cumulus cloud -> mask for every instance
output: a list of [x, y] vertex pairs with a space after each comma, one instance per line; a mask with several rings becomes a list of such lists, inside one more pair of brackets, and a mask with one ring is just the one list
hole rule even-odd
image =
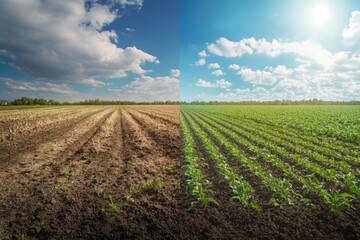
[[267, 55], [271, 57], [276, 57], [282, 54], [294, 54], [303, 59], [312, 61], [323, 66], [327, 67], [332, 64], [332, 54], [318, 44], [314, 43], [310, 41], [294, 42], [286, 42], [279, 40], [274, 39], [270, 42], [265, 39], [261, 39], [257, 40], [255, 38], [251, 38], [243, 39], [237, 42], [231, 41], [225, 38], [220, 38], [214, 42], [208, 45], [209, 52], [215, 55], [228, 58], [235, 57], [242, 57], [243, 55], [262, 54]]
[[253, 52], [253, 49], [249, 46], [248, 39], [244, 39], [238, 42], [234, 42], [227, 39], [223, 37], [219, 38], [215, 42], [208, 45], [208, 51], [213, 54], [216, 55], [224, 57], [240, 57], [244, 55], [245, 54], [249, 54], [250, 56]]
[[[309, 64], [302, 64], [292, 69], [287, 68], [283, 66], [271, 67], [267, 67], [262, 70], [254, 70], [247, 68], [243, 68], [238, 72], [248, 79], [244, 80], [254, 84], [252, 88], [239, 89], [239, 88], [212, 96], [206, 96], [208, 100], [234, 101], [253, 100], [291, 99], [296, 100], [317, 98], [327, 100], [342, 100], [346, 101], [359, 99], [360, 83], [358, 80], [360, 75], [360, 69], [357, 67], [360, 63], [360, 53], [338, 53], [336, 58], [335, 65], [331, 68], [326, 70], [315, 68]], [[264, 85], [264, 87], [258, 87], [258, 83]]]
[[229, 88], [232, 84], [231, 82], [227, 81], [224, 79], [217, 80], [214, 82], [209, 82], [205, 80], [200, 79], [196, 82], [196, 86], [200, 87], [211, 88]]
[[171, 69], [170, 72], [170, 76], [177, 78], [181, 77], [180, 76], [180, 70], [178, 69]]
[[[286, 41], [274, 39], [270, 41], [263, 39], [248, 38], [233, 42], [225, 38], [220, 38], [213, 43], [209, 44], [207, 49], [210, 54], [225, 58], [241, 57], [245, 55], [263, 55], [275, 58], [288, 53], [289, 60], [292, 57], [294, 61], [292, 66], [276, 65], [258, 69], [240, 66], [236, 64], [229, 64], [228, 69], [236, 70], [241, 79], [252, 87], [234, 89], [228, 88], [221, 92], [214, 95], [202, 95], [200, 99], [209, 101], [213, 100], [228, 101], [259, 100], [291, 99], [296, 100], [317, 98], [327, 100], [343, 101], [360, 100], [360, 52], [358, 47], [360, 43], [360, 11], [353, 11], [348, 24], [344, 29], [342, 33], [343, 40], [346, 45], [346, 51], [340, 51], [332, 53], [317, 43], [310, 41]], [[196, 85], [204, 87], [215, 87], [214, 83], [199, 79]]]
[[[5, 0], [1, 2], [0, 15], [0, 54], [10, 57], [15, 68], [44, 82], [69, 83], [88, 83], [92, 85], [102, 85], [94, 78], [123, 78], [130, 72], [141, 75], [148, 72], [141, 67], [147, 62], [156, 63], [157, 58], [135, 47], [120, 48], [113, 44], [119, 40], [115, 31], [109, 30], [103, 30], [105, 26], [111, 23], [117, 18], [116, 11], [111, 10], [109, 6], [94, 3], [89, 7], [85, 8], [85, 0], [67, 1], [45, 0], [47, 1], [35, 0], [21, 1]], [[142, 6], [142, 0], [113, 0], [114, 4]]]
[[240, 66], [236, 64], [231, 64], [227, 67], [230, 69], [235, 70], [239, 70], [240, 68]]
[[108, 6], [100, 5], [95, 5], [87, 11], [85, 15], [84, 23], [87, 23], [98, 30], [100, 30], [106, 25], [114, 21], [116, 17], [117, 16], [115, 11], [111, 11]]
[[360, 11], [353, 11], [349, 20], [349, 24], [343, 31], [342, 35], [345, 42], [347, 44], [351, 46], [358, 45], [360, 44]]
[[208, 56], [206, 52], [204, 51], [206, 50], [201, 50], [203, 51], [198, 52], [199, 57], [204, 58]]
[[220, 65], [217, 63], [212, 63], [208, 65], [208, 68], [211, 69], [215, 69], [220, 68]]
[[254, 84], [271, 85], [275, 83], [276, 81], [284, 79], [288, 77], [293, 72], [291, 69], [287, 69], [284, 65], [279, 65], [274, 68], [270, 66], [265, 68], [264, 71], [258, 70], [255, 71], [249, 68], [242, 68], [237, 74], [241, 76], [243, 80]]
[[5, 83], [5, 85], [9, 88], [13, 90], [29, 91], [36, 92], [44, 92], [62, 94], [66, 94], [66, 95], [78, 93], [69, 88], [66, 84], [57, 84], [45, 82], [37, 82], [33, 83], [25, 81], [10, 79], [12, 78], [0, 78], [0, 81]]
[[226, 74], [221, 70], [220, 69], [215, 71], [214, 72], [213, 70], [212, 75], [217, 76], [222, 76]]
[[199, 59], [196, 63], [195, 61], [195, 66], [201, 66], [206, 64], [206, 60], [203, 58]]
[[254, 71], [252, 69], [248, 68], [243, 68], [245, 69], [241, 69], [238, 73], [245, 81], [255, 84], [271, 85], [277, 81], [277, 79], [273, 76], [271, 72], [263, 71], [258, 70]]
[[119, 88], [109, 88], [108, 91], [114, 92], [118, 93], [118, 97], [122, 100], [137, 101], [142, 101], [145, 99], [148, 101], [179, 101], [180, 97], [180, 82], [178, 78], [166, 76], [162, 77], [156, 77], [146, 76], [142, 75], [142, 76], [135, 79], [134, 81]]
[[140, 8], [143, 6], [143, 1], [145, 0], [109, 0], [115, 3], [117, 3], [121, 5], [122, 7], [126, 7], [128, 5], [136, 6]]

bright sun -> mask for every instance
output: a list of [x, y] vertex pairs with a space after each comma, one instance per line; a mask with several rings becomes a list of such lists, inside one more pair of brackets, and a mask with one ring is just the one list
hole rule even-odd
[[313, 25], [314, 24], [318, 26], [324, 25], [328, 20], [330, 16], [330, 12], [328, 7], [327, 6], [318, 4], [319, 5], [315, 5], [311, 10], [311, 14], [310, 12], [311, 17], [311, 21], [313, 21]]

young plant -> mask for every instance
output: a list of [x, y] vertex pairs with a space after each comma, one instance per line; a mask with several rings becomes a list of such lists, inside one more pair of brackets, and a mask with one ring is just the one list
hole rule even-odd
[[130, 203], [134, 202], [134, 199], [133, 199], [131, 194], [125, 194], [124, 199], [125, 205], [129, 205]]
[[101, 208], [101, 212], [102, 211], [106, 212], [105, 211], [109, 212], [114, 213], [118, 212], [120, 209], [119, 204], [115, 201], [113, 200], [112, 195], [108, 195], [108, 202], [109, 200], [107, 207]]
[[71, 188], [71, 184], [66, 183], [62, 183], [60, 184], [55, 188], [58, 189], [59, 189], [63, 191], [69, 191]]
[[173, 182], [174, 188], [177, 190], [181, 190], [181, 182], [179, 180], [175, 180], [174, 178]]
[[147, 181], [145, 186], [144, 189], [145, 192], [155, 192], [162, 188], [164, 183], [163, 178], [154, 178], [156, 179], [152, 179]]

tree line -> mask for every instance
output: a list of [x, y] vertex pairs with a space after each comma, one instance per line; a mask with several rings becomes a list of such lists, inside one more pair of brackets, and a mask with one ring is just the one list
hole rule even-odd
[[53, 99], [48, 100], [41, 98], [36, 98], [22, 97], [12, 101], [6, 100], [0, 100], [0, 105], [54, 105], [69, 104], [68, 102], [64, 102], [62, 103], [58, 101], [52, 100]]
[[142, 101], [144, 102], [124, 101], [105, 101], [98, 99], [81, 101], [79, 102], [74, 102], [70, 103], [66, 101], [64, 102], [57, 101], [53, 100], [52, 99], [48, 100], [41, 98], [36, 98], [22, 97], [11, 101], [7, 100], [0, 100], [0, 105], [4, 106], [17, 105], [177, 105], [181, 103], [178, 101], [156, 101], [148, 102]]
[[241, 101], [235, 102], [213, 101], [206, 102], [204, 101], [194, 101], [190, 102], [182, 101], [155, 101], [149, 102], [119, 101], [121, 100], [113, 101], [106, 101], [98, 99], [75, 102], [70, 103], [66, 101], [62, 102], [53, 100], [52, 99], [48, 100], [41, 98], [36, 98], [22, 97], [11, 101], [5, 100], [0, 100], [0, 106], [13, 105], [180, 105], [178, 104], [187, 105], [360, 105], [360, 101], [327, 101], [319, 99], [289, 100], [258, 101]]
[[360, 105], [360, 101], [355, 100], [351, 101], [329, 101], [318, 99], [305, 99], [301, 100], [283, 100], [261, 101], [236, 101], [238, 102], [232, 101], [211, 101], [207, 102], [205, 101], [193, 101], [191, 102], [181, 101], [182, 106], [183, 105]]

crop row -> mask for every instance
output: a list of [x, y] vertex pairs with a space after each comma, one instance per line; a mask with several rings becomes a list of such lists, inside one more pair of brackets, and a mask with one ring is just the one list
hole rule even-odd
[[[331, 158], [322, 151], [313, 151], [317, 148], [306, 148], [309, 143], [286, 135], [272, 129], [268, 130], [264, 127], [260, 127], [253, 121], [238, 121], [215, 111], [209, 112], [189, 107], [182, 110], [181, 123], [181, 130], [184, 135], [184, 125], [187, 125], [186, 133], [192, 140], [191, 144], [206, 156], [206, 160], [212, 161], [220, 176], [225, 179], [233, 195], [231, 200], [237, 199], [246, 206], [250, 203], [253, 208], [260, 209], [257, 200], [261, 194], [261, 189], [273, 193], [267, 203], [275, 206], [282, 205], [293, 205], [301, 203], [313, 205], [317, 200], [317, 195], [334, 213], [346, 207], [354, 207], [351, 203], [360, 200], [359, 171], [352, 166], [357, 164], [355, 156], [345, 160]], [[240, 165], [242, 170], [250, 173], [250, 177], [244, 178], [241, 172], [234, 171]], [[261, 183], [261, 188], [255, 191], [251, 186], [256, 179]], [[194, 150], [194, 159], [198, 154]]]

